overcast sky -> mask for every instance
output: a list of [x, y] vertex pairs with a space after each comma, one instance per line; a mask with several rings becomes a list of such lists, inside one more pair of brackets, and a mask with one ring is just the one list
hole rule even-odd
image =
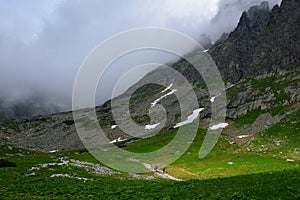
[[[149, 27], [162, 27], [174, 29], [187, 34], [197, 40], [204, 33], [209, 34], [214, 42], [224, 32], [231, 32], [237, 24], [242, 11], [247, 9], [252, 5], [262, 2], [262, 0], [140, 0], [16, 0], [0, 0], [0, 98], [8, 105], [33, 97], [47, 99], [46, 104], [56, 105], [68, 110], [71, 106], [71, 97], [74, 80], [78, 69], [86, 56], [96, 45], [114, 34], [134, 28]], [[114, 69], [109, 76], [116, 74], [113, 79], [117, 79], [120, 73], [138, 65], [150, 62], [165, 62], [173, 57], [155, 52], [149, 52], [142, 54], [131, 55], [127, 58], [115, 63]], [[109, 84], [110, 76], [105, 84], [106, 92], [99, 94], [99, 103], [109, 98]], [[281, 0], [269, 0], [272, 6]], [[215, 15], [223, 17], [216, 18]], [[222, 10], [223, 14], [219, 15]]]

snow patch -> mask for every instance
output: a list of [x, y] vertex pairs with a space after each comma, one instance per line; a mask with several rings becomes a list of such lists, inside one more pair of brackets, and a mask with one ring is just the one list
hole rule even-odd
[[173, 83], [169, 85], [166, 89], [161, 92], [161, 93], [165, 93], [166, 92], [170, 89], [171, 89], [171, 88], [173, 85]]
[[233, 165], [235, 163], [231, 162], [226, 163], [229, 165]]
[[210, 101], [213, 103], [215, 100], [217, 96], [215, 96], [211, 98]]
[[213, 126], [208, 129], [210, 130], [218, 130], [218, 129], [227, 127], [229, 124], [227, 123], [219, 123], [221, 124], [213, 125]]
[[[217, 94], [217, 95], [210, 98], [211, 103], [215, 102], [215, 99], [220, 96], [221, 96], [221, 93]], [[235, 84], [233, 84], [231, 85], [226, 88], [225, 87], [225, 91], [235, 86]]]
[[154, 129], [161, 124], [159, 123], [151, 125], [146, 125], [145, 128], [146, 130], [150, 130]]
[[118, 125], [113, 125], [112, 124], [111, 129], [114, 129], [118, 127]]
[[160, 101], [164, 98], [173, 94], [178, 90], [174, 89], [172, 91], [164, 95], [157, 99], [153, 102], [151, 103], [151, 107], [153, 107]]
[[294, 160], [292, 159], [288, 159], [285, 161], [290, 162], [294, 162]]
[[232, 84], [226, 88], [224, 89], [227, 90], [235, 86], [237, 84]]
[[57, 150], [53, 150], [49, 151], [49, 153], [54, 153], [59, 151]]
[[240, 139], [249, 137], [249, 135], [240, 135], [236, 137]]
[[117, 139], [113, 140], [108, 143], [112, 144], [118, 142], [126, 141], [126, 139], [121, 139], [121, 137], [120, 137]]
[[32, 172], [34, 173], [27, 174], [24, 176], [36, 176], [36, 173]]
[[201, 112], [205, 109], [203, 108], [199, 108], [201, 109], [197, 109], [192, 112], [194, 113], [190, 115], [187, 120], [176, 124], [174, 127], [174, 128], [178, 128], [185, 125], [192, 123], [196, 118], [198, 118], [200, 112]]
[[221, 95], [221, 93], [215, 96], [211, 97], [211, 100], [210, 98], [211, 103], [215, 102], [215, 99]]

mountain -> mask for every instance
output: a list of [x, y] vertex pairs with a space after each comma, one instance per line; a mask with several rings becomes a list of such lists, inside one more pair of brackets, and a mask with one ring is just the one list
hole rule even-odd
[[[217, 102], [221, 95], [210, 96], [206, 85], [198, 73], [187, 61], [183, 59], [171, 65], [187, 79], [191, 89], [182, 86], [183, 81], [176, 82], [176, 76], [174, 72], [161, 67], [145, 76], [142, 80], [121, 95], [96, 108], [96, 115], [102, 128], [109, 140], [119, 148], [132, 154], [128, 156], [118, 155], [114, 158], [114, 145], [104, 144], [103, 150], [108, 153], [108, 159], [117, 162], [123, 160], [124, 169], [131, 169], [132, 162], [148, 169], [148, 173], [129, 173], [120, 171], [94, 157], [99, 152], [84, 147], [76, 131], [72, 112], [68, 112], [28, 119], [18, 119], [0, 120], [0, 180], [0, 195], [5, 199], [31, 199], [35, 198], [52, 199], [151, 199], [155, 198], [162, 199], [299, 199], [300, 195], [299, 185], [300, 179], [300, 83], [299, 48], [299, 2], [294, 0], [283, 0], [281, 6], [276, 6], [270, 11], [266, 2], [251, 8], [243, 13], [236, 29], [230, 34], [225, 33], [219, 41], [211, 46], [209, 37], [202, 35], [203, 40], [210, 48], [209, 52], [218, 65], [226, 84], [227, 108], [226, 125], [217, 141], [207, 156], [199, 158], [199, 151], [207, 137], [215, 136], [214, 132], [206, 131], [221, 124], [210, 125], [210, 109], [213, 101]], [[141, 126], [141, 131], [132, 131], [137, 135], [146, 133], [143, 138], [128, 134], [120, 128], [120, 120], [112, 116], [112, 104], [115, 111], [120, 112], [121, 119], [132, 120]], [[180, 156], [176, 161], [166, 167], [166, 171], [161, 171], [165, 164], [156, 162], [152, 158], [140, 160], [139, 154], [156, 153], [168, 145], [175, 151], [155, 154], [162, 161], [174, 155]], [[94, 124], [99, 122], [89, 119], [89, 112], [86, 108], [78, 126], [82, 130], [92, 130], [93, 134], [99, 133]], [[200, 109], [180, 112], [181, 107], [191, 108], [189, 94], [195, 91]], [[198, 120], [196, 115], [199, 111], [199, 125], [194, 139], [186, 137], [193, 133], [190, 122]], [[194, 50], [188, 55], [190, 59], [200, 60], [206, 50]], [[175, 83], [165, 87], [153, 83], [140, 86], [150, 80], [162, 80], [166, 84]], [[160, 114], [150, 118], [156, 112], [165, 111], [167, 119], [163, 128]], [[36, 109], [40, 105], [33, 105], [27, 108], [25, 103], [16, 110]], [[181, 105], [176, 97], [181, 95], [182, 88], [185, 102]], [[99, 142], [94, 136], [87, 135], [83, 138]], [[183, 135], [179, 133], [177, 126], [184, 124]], [[127, 105], [129, 98], [129, 110], [123, 111], [121, 105]], [[188, 149], [182, 150], [181, 145], [189, 144]], [[216, 79], [212, 77], [209, 81], [215, 83]], [[180, 143], [173, 140], [179, 136]], [[5, 102], [0, 100], [0, 108]], [[128, 115], [131, 119], [123, 117]]]
[[279, 8], [277, 4], [270, 12], [268, 2], [263, 2], [261, 5], [252, 7], [248, 11], [243, 13], [237, 27], [224, 42], [212, 48], [210, 52], [221, 72], [225, 81], [232, 83], [236, 83], [242, 79], [255, 76], [271, 73], [279, 73], [285, 71], [292, 71], [299, 68], [300, 54], [300, 24], [298, 23], [300, 19], [300, 2], [295, 0], [284, 0]]
[[[300, 2], [292, 0], [283, 0], [281, 6], [276, 5], [271, 11], [267, 2], [263, 2], [259, 5], [251, 7], [249, 10], [244, 12], [241, 17], [238, 25], [234, 31], [227, 36], [224, 34], [222, 40], [218, 41], [209, 51], [209, 52], [219, 69], [225, 82], [228, 86], [232, 84], [239, 84], [235, 87], [231, 88], [228, 92], [228, 110], [227, 117], [234, 119], [238, 118], [250, 111], [261, 107], [268, 108], [284, 105], [292, 104], [299, 101], [300, 92], [298, 82], [294, 80], [295, 73], [299, 70], [300, 56], [300, 30], [299, 23], [300, 17], [299, 6]], [[186, 60], [181, 60], [172, 66], [188, 79], [194, 86], [198, 98], [202, 99], [200, 106], [209, 106], [209, 101], [208, 94], [204, 91], [205, 87], [202, 78], [192, 66]], [[285, 87], [270, 88], [266, 85], [267, 92], [263, 90], [259, 90], [251, 85], [252, 79], [260, 79], [262, 84], [267, 77], [272, 77], [279, 82], [283, 79], [291, 78], [290, 83], [286, 83]], [[151, 87], [143, 87], [143, 93], [132, 97], [132, 101], [136, 103], [137, 107], [141, 108], [145, 107], [143, 99], [149, 99], [141, 94], [147, 94], [150, 96], [158, 92]], [[150, 75], [160, 77], [163, 71], [158, 69]], [[168, 109], [175, 106], [171, 102], [166, 100], [164, 104], [169, 104]], [[204, 113], [208, 117], [210, 112]], [[283, 97], [282, 101], [277, 100]], [[206, 97], [206, 101], [202, 101]], [[149, 78], [146, 75], [145, 79]], [[195, 56], [197, 59], [197, 52]], [[146, 110], [143, 114], [147, 113]]]
[[61, 106], [53, 105], [48, 99], [34, 96], [35, 97], [26, 98], [19, 101], [11, 100], [4, 100], [0, 98], [0, 119], [25, 118], [23, 119], [30, 118], [41, 115], [48, 115], [54, 113], [56, 113], [65, 109]]
[[[281, 6], [277, 5], [270, 10], [267, 2], [263, 2], [259, 5], [252, 7], [243, 13], [235, 30], [228, 35], [224, 34], [223, 38], [209, 49], [209, 53], [215, 61], [227, 86], [227, 121], [234, 127], [235, 121], [248, 122], [227, 131], [229, 135], [235, 135], [242, 134], [244, 130], [249, 130], [243, 134], [254, 135], [272, 127], [283, 120], [288, 120], [292, 114], [299, 111], [300, 93], [300, 68], [299, 64], [300, 46], [299, 22], [300, 18], [300, 2], [295, 0], [283, 0]], [[4, 120], [0, 121], [1, 126], [0, 135], [2, 142], [7, 142], [20, 147], [44, 151], [79, 148], [83, 147], [76, 133], [72, 113], [68, 112], [29, 120]], [[130, 98], [130, 115], [134, 122], [143, 126], [149, 125], [156, 122], [150, 119], [148, 115], [152, 103], [162, 96], [162, 92], [165, 88], [155, 84], [148, 84], [135, 90], [136, 85], [114, 100], [121, 105], [124, 98]], [[205, 122], [210, 116], [211, 98], [201, 77], [195, 69], [185, 60], [180, 60], [171, 66], [187, 79], [192, 86], [198, 98], [200, 107], [205, 109], [199, 114], [204, 127], [209, 125]], [[120, 138], [128, 140], [135, 140], [135, 138], [125, 133], [118, 128], [110, 128], [114, 120], [111, 111], [111, 102], [109, 101], [96, 109], [98, 120], [110, 140], [114, 140]], [[186, 118], [192, 113], [180, 113], [180, 106], [174, 94], [170, 94], [158, 102], [167, 109], [167, 120], [165, 124], [165, 130], [172, 130], [175, 124], [179, 122], [181, 117]], [[158, 68], [144, 77], [138, 84], [145, 82], [151, 77], [166, 80], [173, 80], [174, 76], [161, 68]], [[200, 52], [196, 51], [189, 54], [195, 59], [199, 58]], [[203, 36], [208, 42], [209, 39]]]

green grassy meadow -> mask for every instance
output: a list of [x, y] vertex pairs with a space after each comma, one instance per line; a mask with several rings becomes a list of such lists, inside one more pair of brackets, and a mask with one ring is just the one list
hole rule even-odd
[[[2, 160], [0, 164], [0, 199], [300, 199], [300, 166], [299, 144], [300, 134], [299, 130], [300, 124], [300, 111], [296, 109], [293, 113], [289, 115], [273, 126], [248, 138], [242, 139], [232, 143], [227, 139], [228, 135], [222, 135], [213, 150], [203, 159], [199, 159], [198, 154], [206, 133], [205, 129], [200, 128], [195, 139], [187, 151], [175, 162], [167, 168], [167, 173], [184, 181], [180, 182], [158, 178], [150, 172], [146, 174], [157, 178], [149, 180], [132, 178], [129, 174], [121, 173], [110, 175], [98, 175], [82, 168], [74, 166], [49, 166], [32, 172], [31, 168], [47, 163], [60, 163], [59, 158], [63, 157], [79, 161], [103, 165], [84, 149], [51, 153], [44, 153], [15, 148], [11, 145], [0, 145], [0, 153]], [[152, 137], [130, 143], [123, 142], [118, 144], [122, 148], [128, 151], [139, 153], [150, 152], [160, 149], [171, 141], [177, 133], [177, 129], [163, 129], [161, 133]], [[260, 110], [255, 110], [229, 125], [241, 128], [245, 125], [253, 123], [259, 115], [264, 113]], [[290, 108], [279, 108], [271, 111], [277, 114]], [[72, 177], [50, 177], [54, 174], [67, 174]], [[281, 145], [273, 144], [276, 140], [281, 140]], [[9, 162], [17, 166], [5, 166]], [[79, 179], [74, 177], [86, 178], [86, 180]], [[200, 120], [200, 125], [205, 122]], [[293, 160], [288, 163], [288, 159]]]

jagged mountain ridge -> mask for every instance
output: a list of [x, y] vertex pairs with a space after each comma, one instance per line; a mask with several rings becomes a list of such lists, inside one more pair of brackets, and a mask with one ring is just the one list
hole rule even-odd
[[[248, 11], [243, 12], [238, 25], [232, 33], [228, 34], [224, 33], [220, 40], [216, 42], [209, 52], [219, 69], [225, 82], [234, 84], [245, 78], [262, 75], [274, 72], [287, 71], [293, 71], [299, 68], [300, 54], [300, 26], [298, 22], [300, 21], [300, 2], [295, 0], [283, 0], [280, 6], [277, 5], [270, 10], [267, 1], [263, 2], [259, 5], [251, 7]], [[192, 82], [203, 82], [202, 78], [198, 75], [191, 65], [185, 61], [182, 60], [172, 66]]]
[[237, 27], [229, 36], [227, 40], [211, 49], [210, 53], [222, 73], [224, 80], [231, 83], [235, 83], [243, 79], [248, 77], [261, 75], [273, 72], [296, 70], [299, 66], [300, 56], [300, 27], [299, 23], [300, 19], [300, 2], [296, 0], [283, 0], [280, 8], [277, 4], [270, 12], [269, 10], [267, 2], [263, 2], [260, 6], [256, 6], [249, 9], [248, 12], [244, 12]]

